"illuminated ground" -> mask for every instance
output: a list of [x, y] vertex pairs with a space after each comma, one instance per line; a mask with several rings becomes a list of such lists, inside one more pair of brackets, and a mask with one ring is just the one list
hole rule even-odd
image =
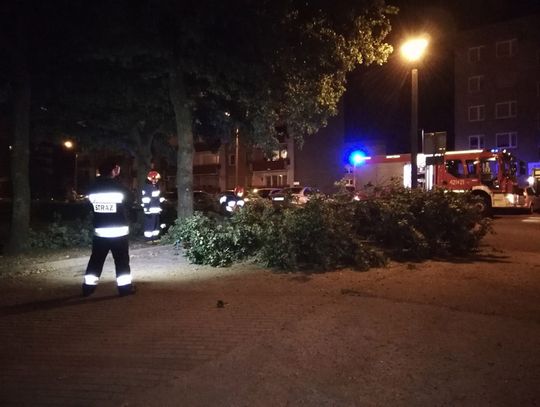
[[50, 406], [255, 406], [490, 405], [540, 405], [540, 216], [501, 217], [494, 222], [498, 233], [487, 238], [482, 254], [474, 261], [439, 262], [433, 261], [417, 264], [398, 264], [364, 273], [345, 271], [321, 274], [273, 274], [248, 264], [224, 270], [190, 265], [170, 247], [147, 247], [132, 251], [132, 265], [139, 289], [135, 297], [117, 298], [109, 262], [96, 296], [82, 300], [78, 295], [87, 256], [45, 262], [22, 264], [20, 272], [0, 279], [0, 405]]

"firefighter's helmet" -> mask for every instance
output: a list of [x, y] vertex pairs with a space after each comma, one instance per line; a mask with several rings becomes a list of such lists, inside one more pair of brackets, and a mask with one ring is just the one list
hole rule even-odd
[[236, 196], [241, 197], [244, 195], [244, 188], [241, 186], [237, 186], [234, 188], [234, 192]]
[[161, 177], [160, 174], [156, 171], [153, 170], [149, 172], [147, 176], [147, 179], [152, 182], [156, 182], [160, 180]]

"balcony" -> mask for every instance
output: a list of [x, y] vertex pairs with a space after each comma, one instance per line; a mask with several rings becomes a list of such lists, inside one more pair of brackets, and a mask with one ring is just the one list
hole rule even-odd
[[220, 166], [220, 164], [204, 164], [202, 165], [194, 165], [193, 170], [193, 174], [196, 175], [210, 175], [215, 174], [216, 176], [219, 172]]
[[275, 161], [268, 161], [264, 160], [252, 162], [252, 171], [267, 171], [282, 170], [286, 170], [289, 163], [289, 159], [280, 159]]

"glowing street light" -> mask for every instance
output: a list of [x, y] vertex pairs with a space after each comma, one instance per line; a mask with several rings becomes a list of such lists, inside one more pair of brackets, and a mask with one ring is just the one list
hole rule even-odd
[[[411, 72], [411, 127], [410, 131], [411, 153], [411, 189], [417, 188], [418, 182], [417, 158], [418, 150], [418, 70], [416, 65], [413, 65]], [[427, 48], [429, 42], [426, 37], [421, 37], [408, 40], [400, 48], [402, 56], [409, 62], [414, 64], [421, 60]]]
[[407, 41], [402, 45], [400, 49], [402, 54], [405, 59], [412, 62], [420, 60], [423, 56], [428, 45], [429, 41], [425, 38], [416, 38]]

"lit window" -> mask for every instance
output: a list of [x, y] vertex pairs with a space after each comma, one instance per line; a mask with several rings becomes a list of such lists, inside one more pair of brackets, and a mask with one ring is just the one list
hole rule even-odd
[[469, 148], [472, 149], [481, 149], [485, 148], [484, 139], [484, 135], [473, 135], [469, 136]]
[[503, 133], [496, 133], [496, 144], [497, 148], [516, 148], [517, 146], [517, 132], [505, 132]]
[[496, 103], [495, 110], [495, 115], [497, 119], [508, 118], [516, 117], [517, 115], [517, 102], [515, 101], [506, 101], [504, 102]]
[[500, 41], [496, 43], [496, 57], [499, 58], [504, 58], [514, 56], [516, 53], [517, 45], [517, 41], [516, 39], [512, 39], [510, 40]]
[[475, 106], [469, 106], [468, 111], [469, 122], [470, 121], [481, 121], [485, 120], [485, 106], [483, 105], [477, 105]]
[[481, 61], [482, 59], [483, 50], [484, 46], [478, 46], [474, 47], [470, 47], [468, 50], [468, 62], [473, 63]]
[[473, 93], [481, 91], [483, 88], [483, 75], [479, 75], [477, 76], [472, 76], [468, 78], [468, 89], [469, 93]]

